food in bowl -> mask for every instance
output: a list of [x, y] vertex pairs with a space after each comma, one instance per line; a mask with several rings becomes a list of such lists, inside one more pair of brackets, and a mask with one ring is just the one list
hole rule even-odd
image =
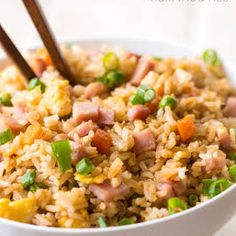
[[206, 201], [225, 190], [236, 181], [236, 143], [235, 138], [236, 118], [236, 96], [225, 75], [222, 64], [215, 51], [207, 49], [202, 58], [158, 58], [151, 55], [138, 55], [134, 53], [106, 47], [96, 51], [80, 49], [77, 45], [66, 45], [63, 49], [71, 69], [78, 79], [78, 84], [73, 86], [55, 70], [48, 54], [44, 48], [29, 55], [29, 61], [39, 77], [27, 82], [15, 68], [10, 66], [2, 70], [0, 81], [1, 120], [0, 127], [0, 216], [12, 220], [44, 226], [71, 228], [120, 226], [161, 218], [182, 211]]

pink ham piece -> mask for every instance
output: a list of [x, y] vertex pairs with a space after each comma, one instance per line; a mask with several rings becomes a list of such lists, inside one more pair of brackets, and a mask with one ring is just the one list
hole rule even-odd
[[114, 124], [114, 120], [115, 114], [113, 110], [112, 109], [102, 108], [99, 111], [99, 118], [98, 123], [104, 125], [112, 125]]
[[74, 129], [68, 133], [68, 137], [73, 140], [74, 139], [74, 135], [76, 134], [80, 137], [84, 137], [84, 136], [88, 135], [88, 134], [91, 130], [95, 130], [97, 128], [97, 124], [96, 126], [90, 119], [90, 121], [84, 122], [82, 123]]
[[231, 146], [232, 142], [231, 137], [227, 130], [228, 129], [221, 129], [223, 130], [218, 133], [219, 139], [220, 142], [222, 147], [227, 150], [231, 150]]
[[143, 57], [141, 57], [136, 68], [134, 73], [131, 79], [131, 84], [137, 86], [139, 86], [141, 82], [148, 73], [148, 72], [152, 70], [154, 66], [154, 64], [150, 59]]
[[21, 131], [22, 127], [15, 119], [10, 116], [4, 114], [0, 114], [0, 119], [1, 123], [0, 124], [0, 128], [1, 132], [7, 129], [8, 128], [12, 130], [12, 131], [15, 135], [19, 133]]
[[148, 128], [144, 130], [136, 134], [135, 133], [133, 137], [134, 139], [134, 152], [137, 154], [139, 154], [146, 151], [154, 150], [156, 147], [156, 141], [153, 132], [152, 133], [151, 129]]
[[167, 199], [175, 196], [175, 193], [174, 193], [172, 184], [169, 182], [161, 182], [157, 184], [157, 193], [160, 198], [167, 200]]
[[72, 114], [74, 122], [79, 123], [80, 123], [83, 121], [89, 121], [87, 120], [97, 121], [99, 116], [99, 108], [97, 104], [92, 102], [75, 102], [73, 106], [73, 109]]
[[129, 110], [127, 114], [128, 118], [129, 121], [140, 120], [145, 120], [148, 116], [150, 113], [150, 109], [147, 107], [143, 105], [136, 105], [134, 106], [130, 109]]
[[40, 77], [45, 70], [46, 70], [48, 65], [47, 64], [44, 60], [38, 57], [36, 57], [32, 59], [31, 64], [31, 65], [33, 69], [37, 75], [38, 76]]
[[179, 182], [167, 181], [161, 181], [163, 182], [159, 182], [156, 187], [157, 187], [158, 192], [157, 193], [159, 197], [166, 200], [170, 198], [171, 197], [178, 196], [182, 194], [186, 189], [186, 185], [185, 182], [181, 181]]
[[226, 103], [226, 112], [229, 117], [236, 117], [236, 97], [229, 97]]
[[106, 183], [98, 184], [93, 184], [89, 186], [89, 191], [90, 191], [98, 198], [102, 201], [109, 202], [113, 200], [114, 199], [123, 198], [129, 194], [129, 189], [126, 185], [122, 183], [119, 187], [115, 188], [108, 182], [104, 182]]
[[86, 87], [84, 97], [88, 99], [93, 98], [91, 97], [99, 96], [106, 92], [107, 92], [107, 87], [102, 83], [98, 82], [94, 82], [92, 83], [91, 83]]
[[218, 157], [214, 157], [206, 159], [205, 160], [205, 164], [204, 169], [206, 173], [210, 173], [210, 172], [218, 170], [222, 170], [226, 165], [226, 157], [224, 156], [216, 156]]
[[71, 156], [72, 163], [75, 167], [77, 163], [84, 157], [85, 157], [86, 153], [83, 147], [80, 146], [76, 143], [72, 141], [70, 142], [71, 146], [71, 151], [72, 149]]
[[59, 141], [68, 139], [67, 138], [67, 134], [61, 133], [62, 134], [58, 134], [52, 139], [55, 141]]

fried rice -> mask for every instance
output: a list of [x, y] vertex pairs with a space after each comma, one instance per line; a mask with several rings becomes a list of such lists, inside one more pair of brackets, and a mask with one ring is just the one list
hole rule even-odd
[[[103, 47], [97, 51], [85, 50], [76, 45], [63, 45], [62, 50], [72, 71], [78, 80], [78, 84], [73, 86], [57, 72], [45, 49], [41, 49], [28, 55], [28, 60], [38, 75], [37, 86], [29, 87], [29, 83], [14, 66], [8, 66], [0, 73], [0, 95], [9, 94], [8, 104], [2, 97], [0, 108], [0, 217], [41, 226], [73, 228], [116, 226], [158, 219], [200, 204], [228, 188], [235, 180], [235, 159], [236, 140], [235, 136], [236, 120], [236, 100], [235, 93], [229, 83], [220, 60], [211, 62], [204, 57], [188, 58], [157, 58], [152, 55], [141, 55], [115, 48]], [[61, 156], [51, 146], [56, 143], [62, 145]], [[123, 79], [120, 83], [109, 78]], [[67, 152], [65, 142], [70, 144]]]

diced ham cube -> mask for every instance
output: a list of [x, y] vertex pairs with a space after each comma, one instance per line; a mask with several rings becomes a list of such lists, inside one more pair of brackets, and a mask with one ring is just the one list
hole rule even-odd
[[91, 120], [83, 123], [82, 123], [74, 129], [68, 133], [68, 137], [73, 140], [74, 139], [74, 135], [76, 134], [80, 137], [84, 137], [84, 136], [88, 135], [88, 134], [91, 130], [95, 130], [97, 128], [97, 124], [96, 126]]
[[92, 146], [96, 147], [99, 153], [103, 154], [107, 154], [109, 151], [112, 144], [112, 140], [110, 134], [100, 129], [98, 129], [95, 133], [91, 143], [92, 145]]
[[84, 97], [85, 95], [85, 98], [89, 99], [93, 97], [102, 95], [103, 93], [107, 92], [107, 88], [103, 83], [99, 82], [95, 82], [91, 83], [86, 87]]
[[56, 141], [66, 140], [67, 138], [67, 134], [61, 133], [62, 134], [57, 134], [54, 138], [53, 140]]
[[236, 117], [236, 97], [229, 97], [226, 103], [226, 112], [229, 117]]
[[2, 132], [6, 130], [7, 128], [11, 129], [14, 134], [18, 134], [21, 131], [22, 127], [15, 119], [10, 116], [4, 114], [0, 114], [0, 131]]
[[210, 173], [210, 172], [218, 170], [222, 170], [226, 165], [226, 157], [222, 155], [219, 155], [219, 156], [206, 159], [205, 160], [205, 164], [204, 169], [206, 173]]
[[139, 154], [146, 151], [154, 150], [156, 147], [156, 141], [153, 132], [152, 133], [151, 129], [148, 128], [136, 134], [134, 134], [134, 143], [135, 141], [134, 148], [134, 152], [137, 154]]
[[72, 163], [75, 167], [77, 163], [84, 157], [85, 157], [86, 153], [83, 147], [79, 146], [78, 144], [74, 142], [70, 142], [72, 151], [71, 153], [71, 157]]
[[157, 195], [161, 198], [166, 200], [170, 198], [171, 197], [178, 196], [182, 194], [186, 189], [186, 185], [184, 181], [177, 182], [171, 181], [161, 181], [156, 185], [158, 192], [157, 190]]
[[72, 114], [74, 122], [79, 123], [80, 123], [83, 121], [89, 121], [87, 120], [97, 121], [99, 116], [99, 108], [97, 104], [92, 102], [75, 102], [73, 106], [73, 112], [72, 110], [73, 116]]
[[119, 187], [115, 188], [108, 182], [104, 182], [106, 183], [98, 184], [93, 184], [89, 186], [89, 190], [98, 198], [103, 201], [108, 202], [112, 201], [114, 199], [123, 198], [129, 194], [129, 189], [126, 185], [122, 183]]
[[139, 61], [134, 73], [131, 79], [131, 84], [136, 85], [134, 86], [139, 86], [141, 82], [148, 73], [148, 72], [152, 70], [154, 66], [154, 64], [150, 59], [143, 57], [139, 59]]
[[113, 110], [112, 109], [102, 108], [99, 111], [99, 118], [98, 122], [99, 124], [108, 125], [112, 125], [114, 124], [114, 120], [115, 114]]
[[161, 198], [167, 200], [167, 199], [175, 196], [175, 194], [173, 190], [173, 187], [170, 181], [165, 181], [167, 182], [159, 182], [157, 185], [157, 195]]
[[219, 128], [217, 133], [218, 133], [219, 140], [221, 144], [222, 147], [227, 150], [231, 150], [232, 141], [231, 138], [230, 134], [229, 134], [227, 129], [224, 127], [223, 126], [220, 130]]
[[129, 121], [140, 120], [145, 120], [148, 116], [150, 114], [150, 110], [147, 106], [143, 105], [136, 105], [134, 106], [129, 110], [127, 114]]
[[36, 75], [40, 77], [45, 70], [46, 70], [48, 65], [47, 64], [42, 58], [36, 57], [32, 59], [31, 64], [32, 67], [36, 74]]

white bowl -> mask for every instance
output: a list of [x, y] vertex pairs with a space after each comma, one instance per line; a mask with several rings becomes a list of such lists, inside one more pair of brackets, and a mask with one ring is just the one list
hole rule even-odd
[[[236, 212], [236, 184], [235, 184], [218, 196], [206, 202], [195, 207], [175, 215], [160, 219], [132, 225], [120, 227], [111, 227], [103, 229], [68, 229], [43, 227], [20, 223], [4, 219], [0, 219], [0, 235], [3, 236], [65, 236], [80, 236], [84, 235], [89, 236], [141, 236], [145, 235], [150, 236], [211, 236], [221, 228]], [[90, 48], [98, 48], [102, 45], [107, 45], [116, 46], [142, 54], [148, 54], [158, 56], [171, 56], [175, 57], [194, 56], [198, 53], [189, 47], [174, 43], [161, 42], [144, 39], [93, 39], [83, 39], [79, 41], [83, 47]], [[230, 79], [232, 84], [236, 84], [236, 74], [230, 65], [226, 64], [226, 70]]]

